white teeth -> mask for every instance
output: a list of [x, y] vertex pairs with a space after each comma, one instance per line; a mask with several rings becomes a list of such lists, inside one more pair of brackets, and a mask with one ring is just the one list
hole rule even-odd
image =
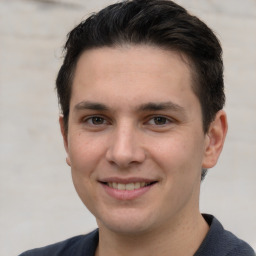
[[126, 186], [125, 184], [118, 183], [117, 188], [119, 190], [125, 190]]
[[137, 189], [141, 187], [140, 183], [138, 182], [137, 181], [134, 185], [134, 188]]
[[150, 184], [151, 183], [141, 182], [131, 183], [125, 184], [113, 182], [108, 182], [107, 185], [112, 188], [120, 190], [129, 190], [129, 191], [141, 188], [146, 186]]
[[125, 188], [126, 186], [126, 190], [134, 190], [134, 186], [135, 188], [134, 183], [128, 183], [130, 184], [126, 184]]

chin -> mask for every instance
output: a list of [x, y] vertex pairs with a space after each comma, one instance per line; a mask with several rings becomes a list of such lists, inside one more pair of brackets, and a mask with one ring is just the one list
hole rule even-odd
[[119, 234], [130, 236], [140, 235], [144, 233], [148, 232], [148, 228], [145, 225], [145, 220], [144, 223], [140, 224], [136, 223], [109, 223], [105, 225], [106, 228], [114, 233]]
[[97, 221], [99, 228], [105, 228], [112, 231], [112, 232], [127, 235], [131, 235], [144, 233], [151, 229], [151, 222], [148, 216], [144, 215], [144, 217], [141, 213], [137, 214], [126, 211], [126, 213], [119, 214], [121, 215], [114, 214], [110, 216], [106, 216], [101, 220], [97, 219]]

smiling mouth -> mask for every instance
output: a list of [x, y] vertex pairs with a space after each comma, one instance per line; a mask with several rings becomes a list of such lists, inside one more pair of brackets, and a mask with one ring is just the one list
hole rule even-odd
[[113, 182], [103, 182], [103, 184], [111, 188], [118, 190], [126, 190], [130, 191], [139, 189], [145, 187], [150, 186], [156, 183], [158, 181], [153, 181], [155, 182], [143, 182], [127, 183], [128, 184]]

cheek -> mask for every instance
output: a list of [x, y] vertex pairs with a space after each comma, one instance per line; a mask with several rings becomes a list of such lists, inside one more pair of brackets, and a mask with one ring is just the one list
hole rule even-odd
[[70, 135], [69, 144], [69, 155], [71, 163], [71, 167], [75, 169], [75, 171], [90, 172], [95, 167], [102, 157], [104, 153], [104, 143], [101, 139], [92, 137], [82, 133], [78, 133], [71, 136]]
[[203, 146], [203, 142], [200, 137], [195, 135], [187, 136], [183, 134], [179, 134], [176, 136], [170, 137], [155, 143], [154, 151], [152, 154], [155, 160], [158, 164], [160, 166], [164, 169], [167, 175], [171, 173], [174, 175], [178, 175], [185, 174], [188, 176], [193, 175], [194, 171], [200, 172], [201, 170], [202, 161], [203, 153], [201, 149]]
[[69, 143], [69, 154], [71, 165], [71, 170], [73, 183], [78, 195], [82, 201], [88, 208], [90, 211], [96, 199], [94, 194], [95, 182], [97, 182], [95, 177], [96, 173], [95, 171], [101, 160], [101, 153], [100, 149], [102, 148], [102, 143], [97, 142], [97, 140], [93, 140], [82, 134], [76, 134], [76, 136], [70, 136]]

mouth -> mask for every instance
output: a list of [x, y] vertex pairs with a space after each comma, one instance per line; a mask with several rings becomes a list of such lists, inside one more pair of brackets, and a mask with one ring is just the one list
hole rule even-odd
[[112, 198], [116, 199], [117, 200], [134, 200], [138, 198], [139, 198], [145, 194], [148, 194], [148, 191], [154, 191], [155, 185], [160, 181], [151, 179], [135, 177], [126, 178], [114, 177], [110, 177], [102, 180], [99, 180], [99, 182], [102, 186], [104, 193], [105, 193]]
[[158, 182], [156, 181], [152, 181], [154, 182], [141, 182], [127, 183], [109, 182], [103, 182], [101, 183], [111, 188], [122, 191], [126, 190], [129, 191], [137, 190], [142, 188], [150, 186]]

